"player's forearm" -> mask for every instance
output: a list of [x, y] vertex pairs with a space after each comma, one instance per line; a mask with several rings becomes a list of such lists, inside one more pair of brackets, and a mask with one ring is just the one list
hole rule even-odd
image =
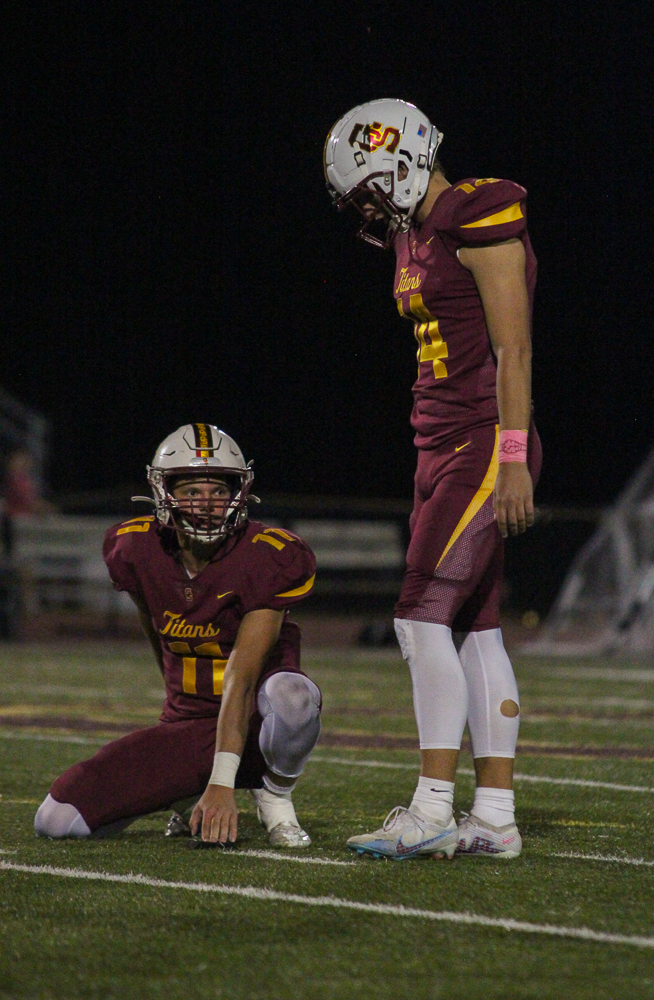
[[241, 757], [244, 748], [251, 716], [253, 711], [256, 686], [256, 678], [236, 676], [230, 678], [226, 669], [223, 688], [223, 693], [217, 725], [216, 738], [216, 752], [222, 751], [236, 754]]
[[501, 430], [528, 430], [531, 417], [531, 346], [527, 339], [497, 349], [497, 402]]
[[526, 260], [524, 246], [518, 238], [504, 243], [474, 248], [466, 247], [459, 250], [459, 259], [473, 274], [481, 299], [491, 344], [497, 360], [497, 398], [501, 429], [527, 429], [530, 421], [531, 397], [531, 351], [529, 298], [526, 280]]
[[250, 719], [254, 706], [256, 687], [270, 652], [278, 638], [283, 620], [283, 612], [266, 609], [261, 609], [247, 614], [242, 621], [235, 644], [225, 670], [221, 706], [217, 725], [216, 752], [222, 751], [242, 755]]

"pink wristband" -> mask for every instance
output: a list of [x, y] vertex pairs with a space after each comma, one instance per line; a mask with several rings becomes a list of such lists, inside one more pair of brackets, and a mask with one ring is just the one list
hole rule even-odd
[[510, 462], [526, 462], [527, 458], [527, 448], [528, 432], [523, 430], [501, 430], [499, 438], [499, 464]]

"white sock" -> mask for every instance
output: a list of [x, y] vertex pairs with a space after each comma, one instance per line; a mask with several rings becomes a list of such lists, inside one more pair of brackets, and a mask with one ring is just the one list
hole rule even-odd
[[36, 813], [34, 824], [36, 835], [54, 838], [71, 837], [87, 837], [92, 832], [75, 806], [69, 803], [60, 803], [48, 794]]
[[[264, 777], [264, 789], [254, 790], [259, 818], [269, 832], [281, 823], [299, 826], [290, 792], [286, 790], [283, 794], [279, 791], [271, 791], [265, 784], [275, 784]], [[279, 790], [282, 786], [276, 786]]]
[[294, 787], [295, 787], [295, 782], [291, 785], [282, 786], [273, 781], [266, 773], [263, 777], [263, 783], [265, 788], [272, 793], [278, 795], [285, 795], [290, 797]]
[[497, 827], [501, 827], [515, 822], [514, 811], [514, 790], [488, 787], [478, 787], [476, 791], [472, 811], [476, 817]]
[[442, 780], [429, 778], [421, 775], [418, 780], [418, 784], [410, 806], [410, 811], [418, 813], [422, 818], [445, 825], [451, 821], [454, 787], [454, 783]]

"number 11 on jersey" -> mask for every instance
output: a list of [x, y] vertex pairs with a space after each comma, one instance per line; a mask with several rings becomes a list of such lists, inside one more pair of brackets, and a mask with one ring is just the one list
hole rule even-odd
[[[417, 356], [418, 362], [432, 361], [434, 378], [439, 379], [447, 377], [447, 368], [442, 359], [448, 357], [448, 349], [439, 332], [438, 320], [431, 314], [424, 304], [421, 293], [415, 293], [410, 296], [410, 316], [404, 312], [401, 299], [397, 299], [398, 310], [401, 316], [414, 319], [414, 333], [419, 345]], [[425, 340], [425, 335], [429, 337], [429, 342]]]

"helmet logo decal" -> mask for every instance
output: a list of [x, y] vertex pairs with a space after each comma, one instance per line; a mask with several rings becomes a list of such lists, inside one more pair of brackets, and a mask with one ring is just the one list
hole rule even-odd
[[[370, 125], [355, 124], [349, 137], [348, 142], [352, 148], [356, 143], [363, 152], [373, 152], [378, 149], [385, 147], [389, 153], [394, 153], [398, 145], [401, 135], [399, 129], [393, 127], [385, 126], [378, 122], [374, 122]], [[362, 139], [357, 138], [361, 131]]]
[[193, 424], [196, 449], [196, 457], [203, 458], [208, 465], [207, 459], [210, 457], [210, 451], [213, 451], [213, 441], [211, 429], [207, 424]]

